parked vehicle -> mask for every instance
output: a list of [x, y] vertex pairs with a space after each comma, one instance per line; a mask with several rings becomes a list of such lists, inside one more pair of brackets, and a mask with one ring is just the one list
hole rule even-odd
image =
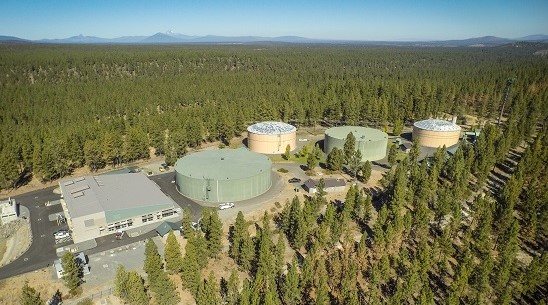
[[287, 181], [290, 183], [300, 183], [301, 181], [301, 179], [295, 177], [290, 179]]
[[55, 239], [62, 239], [70, 237], [70, 234], [68, 230], [63, 230], [65, 229], [54, 232], [54, 235]]
[[166, 171], [168, 171], [169, 170], [169, 166], [165, 163], [162, 163], [160, 166]]
[[223, 203], [219, 205], [219, 209], [222, 210], [232, 208], [234, 207], [234, 203], [228, 202], [230, 203]]

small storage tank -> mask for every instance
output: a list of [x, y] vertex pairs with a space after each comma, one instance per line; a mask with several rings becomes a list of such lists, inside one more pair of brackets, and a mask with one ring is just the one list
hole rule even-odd
[[291, 151], [295, 149], [296, 145], [296, 127], [286, 123], [280, 122], [267, 121], [254, 124], [247, 128], [248, 133], [247, 144], [250, 150], [260, 153], [267, 154], [281, 154], [285, 152], [287, 145], [289, 145]]
[[202, 151], [185, 156], [178, 160], [175, 165], [175, 179], [177, 190], [183, 195], [192, 199], [207, 202], [228, 202], [246, 200], [262, 194], [269, 190], [271, 186], [272, 170], [272, 161], [267, 157], [244, 148], [239, 149], [226, 149]]
[[436, 148], [444, 146], [449, 147], [458, 143], [461, 131], [461, 127], [449, 121], [437, 119], [429, 119], [425, 120], [414, 122], [412, 136], [414, 141], [416, 139], [421, 146]]
[[362, 157], [362, 162], [369, 161], [376, 161], [385, 158], [387, 149], [388, 136], [385, 132], [375, 129], [365, 127], [353, 126], [341, 126], [329, 128], [325, 131], [324, 148], [325, 153], [327, 154], [335, 147], [344, 150], [344, 144], [349, 133], [352, 133], [356, 139], [356, 149], [360, 150]]

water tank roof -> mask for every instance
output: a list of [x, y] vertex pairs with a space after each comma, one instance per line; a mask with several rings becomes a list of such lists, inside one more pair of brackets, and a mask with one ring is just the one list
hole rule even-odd
[[250, 151], [244, 148], [238, 149], [223, 149], [202, 151], [185, 156], [178, 160], [175, 165], [175, 170], [183, 175], [199, 179], [229, 180], [245, 178], [257, 175], [265, 171], [270, 172], [272, 163], [269, 158], [261, 154]]
[[429, 119], [420, 121], [414, 123], [414, 126], [421, 129], [435, 131], [460, 131], [461, 127], [449, 121], [437, 119]]
[[380, 130], [375, 129], [366, 127], [354, 126], [340, 126], [338, 127], [334, 127], [330, 128], [325, 131], [325, 135], [333, 138], [342, 139], [346, 139], [347, 135], [351, 132], [356, 139], [356, 141], [374, 141], [388, 138], [387, 134]]
[[248, 132], [256, 134], [272, 135], [287, 134], [291, 133], [296, 131], [296, 127], [286, 123], [282, 122], [268, 121], [260, 122], [252, 125], [247, 128]]

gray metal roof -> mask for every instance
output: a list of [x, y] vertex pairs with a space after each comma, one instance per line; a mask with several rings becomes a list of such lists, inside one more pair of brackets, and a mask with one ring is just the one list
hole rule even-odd
[[[345, 186], [346, 184], [345, 180], [344, 179], [326, 178], [328, 179], [324, 179], [324, 188]], [[308, 188], [315, 188], [319, 184], [319, 180], [315, 180], [309, 179], [303, 184]]]
[[437, 119], [429, 119], [425, 120], [414, 122], [414, 126], [421, 129], [433, 131], [460, 131], [461, 127], [449, 121]]
[[268, 121], [260, 122], [252, 125], [247, 128], [248, 132], [258, 134], [271, 135], [288, 134], [296, 131], [296, 127], [286, 123], [282, 122]]
[[335, 127], [330, 128], [325, 131], [325, 135], [333, 138], [342, 139], [346, 139], [347, 135], [352, 132], [357, 141], [374, 141], [388, 138], [387, 134], [380, 130], [375, 129], [366, 127], [354, 126], [341, 126]]
[[123, 214], [123, 217], [133, 214], [138, 214], [142, 211], [147, 210], [156, 210], [163, 208], [176, 207], [174, 201], [163, 193], [155, 183], [142, 174], [121, 174], [117, 175], [88, 176], [72, 179], [67, 179], [60, 182], [61, 191], [71, 217], [78, 217], [96, 213], [105, 212], [108, 218], [118, 218], [117, 216]]
[[174, 168], [177, 172], [189, 177], [198, 178], [220, 180], [231, 180], [252, 177], [266, 171], [271, 172], [272, 161], [267, 157], [261, 154], [250, 151], [244, 148], [232, 149], [208, 150], [199, 152], [185, 156], [177, 161]]

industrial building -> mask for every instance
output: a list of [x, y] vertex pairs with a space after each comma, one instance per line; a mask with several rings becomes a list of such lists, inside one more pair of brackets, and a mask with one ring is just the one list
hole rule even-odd
[[276, 122], [268, 121], [254, 124], [247, 128], [248, 133], [247, 144], [249, 149], [255, 152], [266, 154], [281, 154], [285, 152], [287, 145], [289, 145], [291, 151], [295, 149], [296, 145], [296, 127], [282, 122]]
[[63, 180], [59, 183], [62, 194], [61, 204], [75, 243], [93, 239], [102, 236], [114, 233], [121, 230], [131, 229], [141, 226], [164, 221], [178, 216], [181, 210], [175, 202], [163, 193], [155, 183], [142, 174], [121, 174], [117, 175], [89, 176]]
[[249, 199], [265, 193], [272, 185], [272, 161], [266, 156], [250, 151], [245, 148], [239, 149], [230, 149], [210, 150], [199, 152], [185, 156], [178, 160], [175, 165], [175, 180], [178, 191], [183, 195], [192, 199], [207, 202], [229, 202]]
[[388, 136], [386, 133], [379, 130], [365, 127], [348, 126], [331, 127], [325, 131], [324, 148], [325, 153], [328, 154], [335, 147], [340, 149], [344, 149], [344, 144], [349, 133], [352, 133], [356, 140], [356, 148], [362, 153], [362, 162], [369, 161], [376, 161], [385, 158], [387, 149]]
[[449, 147], [458, 143], [461, 131], [461, 127], [452, 122], [438, 119], [429, 119], [420, 121], [414, 123], [412, 135], [413, 139], [418, 141], [421, 146], [435, 148], [444, 146]]
[[[345, 186], [346, 184], [344, 179], [340, 179], [328, 178], [329, 179], [324, 179], [324, 189], [322, 189], [326, 192], [342, 192], [345, 190]], [[317, 192], [317, 187], [319, 183], [319, 181], [311, 180], [313, 179], [309, 179], [303, 184], [303, 188], [309, 193], [313, 194]]]
[[9, 200], [1, 201], [0, 202], [0, 225], [3, 225], [17, 219], [18, 215], [18, 206], [15, 200], [10, 198], [7, 199]]

